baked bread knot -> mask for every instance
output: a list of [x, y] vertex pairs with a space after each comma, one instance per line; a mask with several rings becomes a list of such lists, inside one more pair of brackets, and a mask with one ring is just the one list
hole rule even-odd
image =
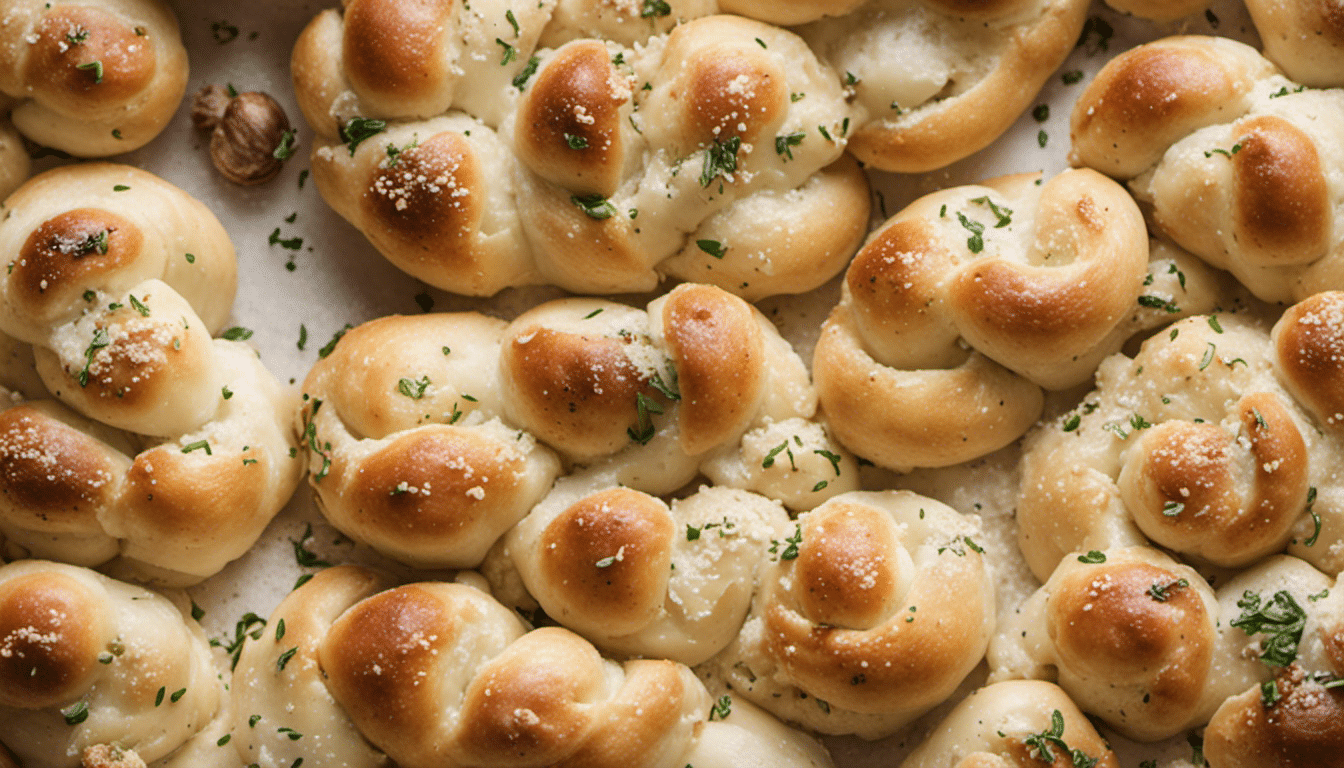
[[[731, 720], [732, 699], [715, 703], [687, 667], [669, 661], [637, 660], [620, 664], [603, 658], [592, 645], [560, 627], [533, 630], [481, 589], [462, 583], [418, 583], [385, 590], [378, 576], [361, 569], [341, 566], [323, 571], [282, 601], [270, 621], [284, 633], [269, 631], [243, 648], [235, 678], [235, 742], [243, 760], [268, 768], [291, 765], [297, 758], [323, 765], [376, 766], [391, 760], [402, 766], [471, 766], [504, 763], [522, 766], [681, 766], [719, 732], [707, 723], [712, 711]], [[791, 746], [805, 759], [787, 760], [781, 765], [830, 765], [825, 752], [800, 733], [789, 732], [780, 756]], [[290, 731], [303, 733], [301, 741], [286, 737]]]
[[887, 171], [920, 172], [938, 169], [984, 148], [1005, 131], [1032, 102], [1043, 85], [1074, 48], [1085, 21], [1088, 3], [1082, 0], [872, 0], [866, 3], [784, 3], [734, 2], [734, 6], [754, 6], [737, 12], [769, 19], [778, 7], [835, 14], [857, 5], [851, 12], [818, 21], [799, 30], [816, 52], [839, 74], [859, 113], [850, 138], [849, 150], [865, 164]]
[[1020, 677], [1055, 679], [1083, 710], [1098, 717], [1128, 737], [1143, 741], [1158, 741], [1205, 722], [1227, 696], [1254, 682], [1259, 671], [1255, 662], [1237, 657], [1232, 646], [1219, 635], [1227, 629], [1219, 623], [1220, 607], [1213, 591], [1196, 571], [1153, 549], [1141, 546], [1069, 554], [1041, 588], [1001, 628], [990, 648], [991, 681]]
[[468, 313], [382, 318], [350, 330], [306, 378], [300, 423], [318, 503], [337, 528], [393, 557], [411, 564], [469, 568], [479, 564], [492, 544], [540, 500], [562, 468], [582, 467], [602, 482], [657, 494], [669, 494], [693, 480], [702, 465], [713, 465], [736, 486], [802, 507], [858, 486], [856, 462], [812, 420], [817, 405], [804, 365], [765, 317], [743, 300], [714, 287], [687, 284], [652, 302], [647, 311], [600, 299], [563, 299], [541, 304], [509, 323]]
[[789, 516], [779, 503], [748, 492], [728, 488], [702, 487], [692, 495], [670, 502], [624, 487], [597, 487], [585, 478], [566, 478], [503, 539], [499, 554], [547, 616], [607, 651], [626, 656], [665, 658], [691, 665], [702, 663], [727, 645], [737, 634], [747, 614], [760, 569], [772, 540], [778, 542], [791, 532]]
[[530, 435], [505, 424], [499, 357], [506, 322], [472, 313], [382, 317], [347, 331], [330, 353], [316, 363], [305, 380], [299, 422], [316, 503], [330, 522], [345, 534], [399, 560], [418, 566], [471, 567], [479, 563], [495, 540], [522, 517], [543, 496], [561, 469], [557, 456]]
[[187, 53], [181, 41], [177, 21], [168, 5], [157, 0], [111, 0], [94, 4], [37, 0], [12, 0], [0, 22], [0, 101], [13, 100], [6, 110], [21, 133], [34, 142], [82, 157], [102, 157], [136, 150], [157, 136], [172, 118], [184, 94], [188, 72]]
[[34, 365], [43, 385], [31, 384], [0, 416], [0, 524], [13, 550], [93, 566], [121, 554], [136, 577], [186, 584], [210, 576], [247, 549], [296, 488], [303, 466], [291, 455], [297, 443], [287, 434], [292, 394], [272, 377], [243, 342], [212, 338], [228, 317], [235, 281], [234, 253], [225, 231], [203, 205], [155, 176], [126, 166], [90, 164], [52, 170], [30, 180], [6, 202], [10, 214], [0, 225], [0, 250], [13, 255], [0, 288], [0, 331], [34, 347]]
[[1184, 320], [1148, 340], [1134, 359], [1118, 355], [1104, 362], [1097, 373], [1097, 389], [1076, 409], [1049, 422], [1026, 444], [1017, 516], [1022, 553], [1038, 578], [1046, 578], [1065, 553], [1140, 543], [1145, 537], [1195, 560], [1225, 567], [1243, 567], [1284, 548], [1331, 573], [1339, 568], [1338, 484], [1332, 471], [1341, 447], [1337, 413], [1339, 325], [1333, 320], [1344, 315], [1344, 294], [1327, 292], [1285, 311], [1271, 337], [1263, 325], [1242, 315], [1220, 314]]
[[27, 559], [0, 567], [0, 714], [0, 739], [24, 765], [87, 767], [118, 765], [110, 759], [118, 755], [125, 765], [178, 766], [229, 766], [216, 743], [230, 728], [226, 682], [217, 676], [205, 634], [190, 614], [189, 601], [183, 596], [174, 600], [80, 567]]
[[1322, 88], [1344, 86], [1344, 68], [1341, 64], [1341, 57], [1344, 53], [1344, 15], [1338, 5], [1330, 2], [1286, 2], [1282, 0], [1248, 0], [1247, 7], [1264, 46], [1266, 56], [1284, 70], [1288, 77], [1310, 87]]
[[1244, 632], [1264, 628], [1256, 652], [1274, 675], [1242, 693], [1227, 699], [1214, 715], [1205, 732], [1205, 751], [1211, 765], [1221, 768], [1245, 768], [1270, 765], [1288, 768], [1333, 765], [1344, 745], [1344, 701], [1334, 682], [1344, 676], [1344, 595], [1329, 578], [1293, 558], [1275, 558], [1228, 589], [1236, 597]]
[[1287, 79], [1254, 49], [1227, 39], [1177, 36], [1136, 48], [1110, 61], [1076, 103], [1072, 117], [1073, 161], [1127, 180], [1137, 199], [1152, 206], [1152, 220], [1161, 232], [1214, 266], [1230, 271], [1261, 300], [1286, 303], [1344, 285], [1344, 261], [1334, 235], [1336, 186], [1333, 169], [1340, 163], [1338, 126], [1344, 123], [1344, 90], [1310, 91]]
[[[824, 325], [812, 360], [820, 401], [839, 440], [855, 452], [891, 469], [956, 464], [1001, 448], [1022, 435], [1041, 413], [1043, 388], [1061, 389], [1087, 381], [1098, 362], [1137, 330], [1166, 323], [1176, 313], [1211, 307], [1213, 279], [1207, 270], [1186, 270], [1176, 265], [1186, 259], [1169, 247], [1150, 251], [1141, 212], [1121, 187], [1094, 171], [1067, 171], [1041, 186], [1038, 174], [1008, 176], [924, 196], [890, 219], [872, 235], [847, 270], [840, 303]], [[1141, 296], [1171, 295], [1177, 301], [1140, 301]], [[1173, 269], [1194, 280], [1173, 280]]]
[[1011, 680], [988, 685], [971, 693], [938, 724], [928, 738], [900, 764], [900, 768], [1038, 768], [1042, 766], [1092, 766], [1096, 768], [1119, 768], [1119, 760], [1092, 724], [1062, 689], [1049, 682], [1033, 680]]
[[981, 548], [973, 538], [979, 531], [978, 519], [964, 516], [938, 502], [907, 491], [849, 492], [799, 516], [788, 536], [771, 542], [761, 583], [741, 635], [710, 663], [708, 671], [732, 689], [785, 719], [823, 733], [854, 733], [867, 739], [887, 735], [948, 698], [983, 657], [995, 624], [994, 588]]
[[[313, 150], [314, 178], [325, 199], [398, 267], [433, 285], [462, 294], [489, 295], [509, 286], [548, 283], [581, 293], [652, 291], [664, 276], [715, 284], [749, 299], [812, 290], [839, 271], [864, 237], [870, 205], [866, 178], [856, 163], [843, 155], [850, 117], [838, 80], [793, 33], [746, 19], [717, 16], [693, 20], [643, 46], [629, 49], [587, 38], [539, 52], [513, 82], [504, 82], [490, 104], [509, 104], [508, 113], [493, 117], [466, 103], [425, 119], [392, 123], [342, 116], [343, 136], [314, 123], [327, 140]], [[499, 46], [490, 41], [482, 54], [498, 69]], [[526, 54], [509, 42], [504, 58]]]
[[645, 312], [598, 299], [564, 299], [546, 303], [520, 316], [508, 327], [500, 361], [508, 417], [569, 458], [616, 483], [654, 494], [669, 494], [692, 480], [701, 467], [714, 481], [777, 498], [796, 510], [813, 506], [836, 494], [857, 487], [857, 466], [814, 420], [816, 399], [803, 362], [768, 320], [747, 302], [713, 286], [684, 284], [650, 303]]
[[1138, 17], [1161, 22], [1171, 22], [1191, 15], [1210, 6], [1209, 0], [1106, 0], [1106, 4], [1118, 11]]

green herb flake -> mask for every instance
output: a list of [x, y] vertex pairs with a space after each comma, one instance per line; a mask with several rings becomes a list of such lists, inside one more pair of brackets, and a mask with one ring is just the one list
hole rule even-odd
[[1078, 556], [1077, 561], [1088, 564], [1098, 564], [1106, 562], [1106, 556], [1104, 552], [1096, 550], [1089, 550], [1086, 554]]
[[520, 91], [524, 90], [528, 81], [536, 72], [540, 62], [540, 58], [532, 55], [527, 64], [512, 81], [512, 85]]
[[711, 146], [706, 148], [699, 181], [702, 187], [708, 187], [718, 176], [729, 177], [737, 168], [737, 154], [741, 146], [741, 141], [740, 137], [735, 136], [721, 142], [716, 138]]
[[575, 150], [581, 150], [589, 147], [588, 140], [584, 137], [579, 135], [564, 133], [563, 135], [566, 143], [569, 148]]
[[726, 254], [727, 248], [718, 241], [709, 239], [700, 239], [695, 242], [699, 249], [717, 259], [723, 259]]
[[667, 16], [672, 13], [672, 9], [669, 3], [664, 0], [643, 0], [640, 15], [643, 18], [650, 18]]
[[730, 695], [724, 693], [715, 703], [711, 708], [708, 721], [720, 720], [724, 720], [730, 715], [732, 702]]
[[571, 202], [582, 210], [588, 217], [599, 220], [603, 220], [613, 217], [617, 212], [615, 206], [603, 196], [596, 194], [582, 196], [576, 195], [571, 195]]
[[979, 222], [969, 219], [962, 212], [957, 212], [957, 217], [964, 228], [972, 233], [971, 237], [967, 241], [967, 246], [970, 251], [977, 254], [983, 251], [984, 246], [983, 235], [985, 225]]
[[238, 341], [250, 339], [253, 335], [253, 331], [244, 327], [234, 326], [224, 331], [221, 336], [223, 339], [231, 341]]
[[1242, 629], [1247, 635], [1264, 634], [1261, 644], [1260, 660], [1272, 666], [1287, 667], [1297, 658], [1297, 651], [1306, 621], [1306, 614], [1289, 592], [1282, 590], [1277, 592], [1266, 602], [1261, 596], [1248, 590], [1236, 604], [1243, 612], [1229, 624], [1235, 628]]
[[340, 140], [348, 146], [350, 156], [354, 156], [357, 148], [361, 143], [387, 129], [387, 123], [382, 120], [359, 117], [353, 117], [339, 128]]
[[98, 60], [94, 60], [83, 64], [76, 65], [76, 68], [80, 70], [92, 71], [94, 74], [94, 83], [99, 84], [103, 81], [104, 73], [104, 68], [102, 62]]
[[431, 382], [427, 374], [418, 379], [400, 378], [397, 387], [397, 391], [404, 396], [417, 400], [423, 398], [427, 388]]
[[777, 154], [785, 157], [786, 161], [794, 159], [792, 148], [800, 145], [806, 137], [806, 133], [800, 131], [775, 137], [775, 150]]
[[87, 701], [81, 700], [71, 705], [60, 710], [61, 713], [67, 725], [77, 725], [84, 722], [88, 718], [89, 710]]
[[291, 648], [280, 654], [277, 659], [276, 666], [277, 671], [283, 671], [289, 662], [298, 651], [298, 647], [291, 647]]

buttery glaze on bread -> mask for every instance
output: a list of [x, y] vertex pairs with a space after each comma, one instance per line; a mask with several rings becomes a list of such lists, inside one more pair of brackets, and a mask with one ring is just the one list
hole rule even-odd
[[173, 12], [159, 0], [105, 0], [96, 4], [39, 0], [9, 0], [0, 19], [0, 101], [7, 96], [15, 102], [6, 109], [20, 132], [35, 142], [82, 157], [101, 157], [137, 150], [161, 132], [175, 112], [185, 90], [188, 71], [187, 57]]
[[686, 284], [651, 303], [646, 311], [599, 299], [561, 299], [538, 306], [508, 324], [473, 314], [383, 318], [352, 329], [308, 375], [300, 420], [318, 502], [333, 523], [349, 535], [407, 563], [470, 567], [478, 564], [494, 541], [539, 501], [564, 466], [581, 467], [601, 481], [656, 494], [672, 493], [704, 470], [710, 476], [803, 508], [856, 485], [858, 470], [812, 419], [817, 404], [802, 362], [760, 313], [742, 300], [714, 287]]
[[[293, 71], [305, 114], [322, 139], [313, 151], [313, 176], [325, 199], [396, 265], [424, 281], [457, 293], [489, 295], [509, 286], [551, 283], [579, 293], [651, 291], [663, 276], [713, 283], [750, 299], [814, 289], [840, 270], [865, 234], [869, 208], [867, 178], [843, 152], [851, 121], [838, 78], [793, 33], [736, 16], [698, 18], [633, 49], [584, 38], [532, 55], [536, 32], [550, 6], [529, 6], [512, 16], [520, 29], [467, 38], [464, 44], [427, 41], [417, 55], [425, 76], [387, 85], [385, 94], [356, 74], [362, 60], [338, 52], [394, 37], [396, 14], [375, 18], [362, 9], [400, 3], [363, 0], [350, 3], [343, 18], [332, 10], [312, 21], [295, 47]], [[506, 7], [492, 11], [443, 7], [443, 25], [502, 23]], [[393, 122], [367, 141], [342, 144], [355, 117]], [[477, 79], [457, 81], [459, 73], [487, 67]]]
[[[748, 703], [729, 697], [716, 703], [687, 667], [669, 661], [635, 660], [620, 664], [603, 658], [593, 646], [563, 628], [532, 629], [481, 589], [462, 583], [421, 583], [386, 589], [388, 584], [372, 572], [344, 566], [325, 570], [287, 597], [271, 617], [272, 626], [284, 621], [284, 635], [269, 631], [244, 647], [232, 687], [236, 717], [233, 742], [244, 762], [268, 768], [284, 768], [298, 759], [324, 766], [373, 767], [392, 761], [407, 768], [492, 765], [680, 768], [687, 764], [728, 768], [734, 747], [767, 765], [826, 768], [832, 762], [819, 743], [751, 711]], [[287, 738], [287, 729], [304, 734], [300, 741]]]
[[187, 584], [209, 576], [246, 551], [296, 488], [303, 465], [291, 454], [297, 445], [288, 430], [292, 396], [264, 369], [250, 346], [211, 337], [228, 318], [236, 270], [232, 246], [218, 221], [198, 202], [159, 178], [126, 166], [88, 164], [54, 169], [29, 181], [6, 202], [9, 215], [0, 226], [0, 252], [11, 254], [10, 268], [0, 285], [0, 331], [33, 346], [34, 363], [14, 357], [6, 365], [23, 368], [34, 364], [42, 385], [32, 384], [0, 414], [0, 522], [12, 551], [95, 566], [120, 554], [137, 577]]
[[102, 766], [219, 767], [237, 764], [215, 744], [230, 729], [227, 686], [217, 675], [204, 632], [191, 617], [185, 596], [175, 602], [153, 592], [112, 579], [84, 568], [37, 560], [23, 560], [0, 568], [0, 739], [26, 765], [98, 768]]
[[1212, 265], [1230, 271], [1259, 298], [1287, 304], [1320, 291], [1344, 288], [1344, 261], [1337, 232], [1338, 169], [1344, 160], [1340, 147], [1344, 142], [1344, 90], [1303, 90], [1250, 47], [1224, 38], [1171, 37], [1134, 49], [1110, 61], [1076, 103], [1072, 117], [1073, 161], [1128, 181], [1137, 199], [1152, 206], [1152, 219], [1160, 231]]
[[1270, 334], [1258, 323], [1230, 313], [1184, 320], [1148, 340], [1134, 360], [1118, 354], [1104, 362], [1097, 376], [1097, 389], [1079, 408], [1050, 422], [1031, 438], [1025, 450], [1017, 517], [1022, 552], [1038, 578], [1046, 578], [1066, 553], [1138, 543], [1145, 537], [1196, 560], [1228, 567], [1243, 567], [1283, 548], [1329, 573], [1340, 571], [1340, 491], [1336, 470], [1340, 450], [1340, 331], [1344, 314], [1344, 292], [1317, 294], [1286, 311]]
[[1069, 171], [1041, 185], [1038, 175], [1023, 173], [921, 197], [874, 232], [847, 271], [841, 301], [823, 326], [812, 360], [821, 404], [838, 439], [850, 449], [884, 467], [947, 466], [986, 454], [1019, 438], [1041, 414], [1043, 388], [1059, 389], [1085, 382], [1101, 359], [1114, 352], [1133, 332], [1212, 305], [1213, 276], [1174, 248], [1149, 246], [1140, 211], [1120, 186], [1093, 171]]
[[979, 520], [909, 491], [845, 493], [798, 517], [790, 536], [772, 542], [749, 617], [735, 641], [704, 667], [707, 675], [784, 719], [823, 733], [854, 733], [869, 739], [887, 735], [949, 697], [981, 660], [995, 624], [995, 595], [990, 573], [975, 539]]
[[[900, 764], [900, 768], [1037, 768], [1043, 765], [1056, 766], [1090, 765], [1094, 768], [1119, 768], [1119, 760], [1092, 724], [1062, 689], [1050, 682], [1031, 680], [1011, 680], [986, 686], [973, 692], [939, 723], [925, 741]], [[1042, 733], [1057, 736], [1060, 741], [1040, 739]]]

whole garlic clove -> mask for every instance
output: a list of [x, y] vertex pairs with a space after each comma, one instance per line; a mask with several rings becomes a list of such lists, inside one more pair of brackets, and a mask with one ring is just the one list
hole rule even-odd
[[264, 183], [278, 174], [286, 157], [292, 152], [294, 132], [282, 107], [269, 95], [259, 92], [245, 92], [232, 95], [222, 86], [208, 85], [195, 96], [191, 115], [194, 124], [200, 129], [211, 129], [210, 154], [212, 162], [219, 172], [232, 182], [243, 185], [254, 185]]

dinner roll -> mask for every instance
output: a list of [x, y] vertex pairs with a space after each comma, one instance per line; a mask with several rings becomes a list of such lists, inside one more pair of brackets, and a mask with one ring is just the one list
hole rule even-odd
[[[824, 325], [812, 360], [822, 407], [842, 444], [878, 464], [892, 469], [956, 464], [1001, 448], [1023, 434], [1041, 413], [1043, 388], [1060, 389], [1085, 382], [1100, 361], [1137, 330], [1163, 324], [1178, 315], [1211, 307], [1215, 282], [1208, 270], [1176, 266], [1191, 261], [1172, 248], [1149, 249], [1141, 212], [1120, 186], [1091, 170], [1068, 171], [1043, 184], [1037, 174], [1009, 176], [924, 196], [890, 219], [873, 234], [847, 270], [840, 303]], [[1172, 297], [1152, 306], [1159, 294]]]
[[781, 505], [754, 494], [728, 488], [702, 487], [689, 497], [667, 501], [622, 486], [603, 488], [580, 476], [565, 479], [503, 539], [500, 553], [547, 616], [609, 652], [699, 664], [726, 646], [737, 634], [745, 618], [769, 544], [789, 535], [789, 517]]
[[1138, 200], [1152, 206], [1152, 220], [1161, 232], [1217, 268], [1229, 270], [1261, 300], [1289, 303], [1323, 290], [1344, 288], [1344, 268], [1335, 231], [1338, 168], [1344, 160], [1340, 147], [1344, 139], [1344, 90], [1309, 91], [1279, 74], [1276, 67], [1249, 46], [1226, 39], [1189, 36], [1168, 38], [1131, 50], [1109, 62], [1076, 103], [1072, 116], [1073, 160], [1128, 181]]
[[281, 602], [260, 640], [245, 643], [232, 687], [236, 714], [234, 742], [243, 761], [267, 768], [287, 767], [300, 758], [322, 765], [373, 766], [392, 761], [407, 768], [422, 766], [685, 766], [690, 755], [714, 752], [720, 737], [730, 744], [771, 745], [782, 766], [830, 766], [826, 753], [807, 737], [772, 724], [759, 736], [743, 738], [737, 729], [709, 728], [711, 719], [749, 728], [756, 715], [734, 719], [731, 695], [715, 701], [687, 668], [669, 661], [637, 660], [621, 664], [602, 658], [594, 647], [567, 630], [554, 627], [532, 630], [484, 591], [464, 583], [419, 583], [388, 589], [380, 577], [365, 570], [346, 566], [324, 570]]
[[102, 157], [136, 150], [158, 135], [173, 116], [184, 94], [188, 72], [187, 53], [181, 42], [177, 22], [169, 6], [157, 0], [107, 0], [96, 3], [11, 0], [0, 20], [0, 103], [7, 96], [15, 102], [6, 109], [19, 131], [32, 141], [82, 157]]
[[1228, 584], [1228, 591], [1243, 588], [1238, 604], [1244, 614], [1263, 622], [1268, 632], [1262, 636], [1261, 649], [1274, 648], [1273, 678], [1226, 700], [1205, 729], [1205, 750], [1211, 765], [1220, 768], [1247, 768], [1264, 765], [1295, 767], [1328, 765], [1338, 759], [1340, 745], [1344, 744], [1344, 722], [1340, 693], [1333, 683], [1344, 675], [1344, 596], [1325, 576], [1286, 557], [1249, 575], [1248, 583]]
[[991, 681], [1025, 677], [1055, 680], [1085, 712], [1097, 716], [1125, 736], [1142, 741], [1159, 741], [1207, 721], [1223, 700], [1266, 675], [1261, 665], [1241, 652], [1251, 642], [1247, 634], [1229, 625], [1221, 601], [1197, 572], [1150, 547], [1136, 546], [1069, 554], [1041, 588], [1021, 606], [996, 635], [990, 650]]
[[771, 542], [757, 595], [740, 636], [708, 664], [707, 672], [737, 693], [782, 717], [823, 733], [854, 733], [869, 739], [887, 735], [949, 697], [982, 658], [995, 624], [995, 597], [991, 577], [974, 536], [979, 533], [979, 520], [964, 516], [938, 502], [907, 491], [849, 492], [799, 516], [789, 535]]
[[[841, 76], [860, 113], [851, 132], [850, 149], [863, 163], [883, 170], [909, 173], [938, 169], [984, 148], [1004, 132], [1033, 101], [1042, 86], [1075, 47], [1084, 24], [1089, 3], [1076, 0], [870, 0], [849, 13], [818, 21], [800, 30], [809, 43]], [[855, 3], [733, 2], [735, 6], [820, 10], [837, 14]]]
[[1330, 573], [1340, 569], [1337, 514], [1341, 498], [1334, 469], [1341, 449], [1336, 407], [1338, 383], [1333, 375], [1340, 325], [1330, 320], [1344, 311], [1344, 294], [1327, 292], [1286, 311], [1271, 338], [1264, 325], [1243, 314], [1220, 314], [1184, 320], [1149, 339], [1134, 359], [1118, 355], [1104, 362], [1097, 375], [1097, 388], [1078, 408], [1049, 422], [1029, 440], [1025, 450], [1017, 518], [1022, 553], [1038, 578], [1046, 578], [1066, 553], [1139, 543], [1145, 537], [1196, 560], [1226, 567], [1243, 567], [1284, 548]]
[[237, 759], [216, 744], [229, 730], [227, 685], [216, 673], [205, 634], [190, 614], [187, 598], [171, 599], [79, 567], [37, 560], [24, 560], [0, 567], [0, 740], [26, 765], [64, 767], [127, 765], [227, 767]]
[[6, 201], [11, 214], [0, 225], [0, 248], [13, 255], [8, 274], [0, 284], [0, 331], [34, 347], [33, 356], [7, 359], [8, 367], [35, 368], [42, 384], [28, 381], [0, 415], [0, 524], [12, 552], [97, 566], [120, 553], [135, 577], [173, 583], [190, 583], [207, 577], [247, 550], [291, 495], [302, 470], [288, 426], [293, 394], [274, 379], [244, 342], [210, 338], [228, 318], [236, 271], [232, 246], [219, 223], [200, 203], [155, 176], [123, 165], [89, 164], [55, 169], [32, 179]]

